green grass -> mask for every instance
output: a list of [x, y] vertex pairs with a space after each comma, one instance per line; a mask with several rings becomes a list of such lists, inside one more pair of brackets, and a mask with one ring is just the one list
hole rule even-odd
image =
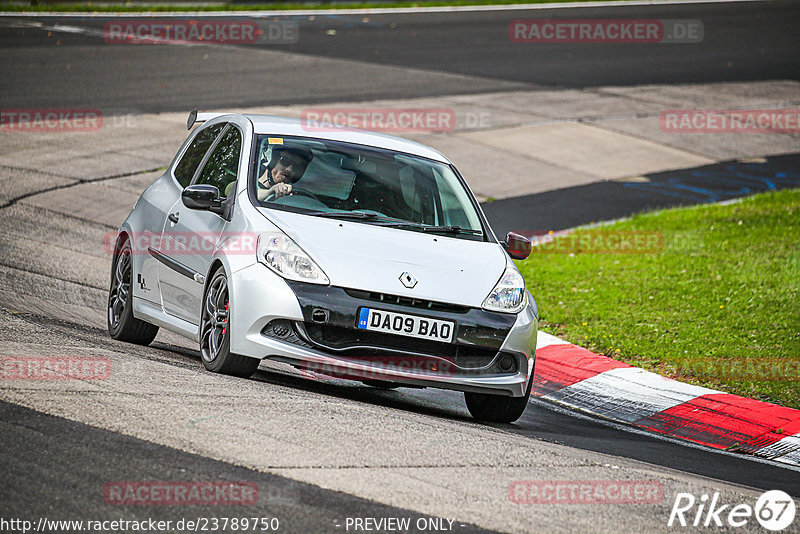
[[285, 10], [332, 9], [397, 8], [452, 6], [492, 5], [541, 4], [569, 1], [586, 2], [595, 0], [424, 0], [419, 1], [353, 2], [285, 2], [242, 4], [218, 3], [199, 3], [195, 5], [162, 3], [154, 2], [149, 4], [122, 2], [117, 3], [103, 2], [56, 3], [40, 2], [30, 3], [10, 2], [0, 3], [0, 11], [15, 12], [94, 12], [113, 13], [136, 12], [189, 12]]
[[580, 240], [558, 242], [538, 251], [536, 246], [529, 260], [518, 263], [540, 308], [541, 329], [594, 351], [675, 379], [800, 409], [800, 189], [760, 194], [731, 205], [710, 205], [643, 214], [607, 227], [578, 231], [585, 238], [606, 240], [610, 232], [647, 232], [663, 236], [663, 249], [654, 253], [596, 253], [574, 248], [572, 256], [565, 250]]

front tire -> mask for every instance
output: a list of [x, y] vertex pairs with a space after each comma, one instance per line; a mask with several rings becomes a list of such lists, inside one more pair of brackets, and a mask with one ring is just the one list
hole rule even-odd
[[507, 423], [513, 423], [521, 417], [527, 407], [533, 380], [533, 376], [531, 376], [528, 382], [527, 389], [523, 397], [512, 397], [497, 395], [465, 392], [464, 394], [467, 407], [470, 413], [476, 420], [484, 422]]
[[396, 389], [400, 387], [400, 385], [389, 381], [378, 380], [374, 379], [368, 380], [362, 380], [362, 383], [370, 387], [386, 390], [391, 390]]
[[230, 353], [230, 291], [227, 278], [224, 269], [220, 268], [213, 275], [206, 289], [203, 300], [200, 330], [200, 341], [201, 359], [206, 369], [212, 372], [248, 378], [255, 372], [260, 363], [259, 359], [234, 354]]
[[153, 341], [159, 330], [157, 326], [133, 317], [132, 288], [132, 282], [133, 276], [131, 256], [132, 252], [129, 240], [125, 239], [118, 248], [112, 263], [111, 284], [109, 291], [107, 311], [107, 324], [109, 333], [113, 339], [143, 345], [147, 345]]

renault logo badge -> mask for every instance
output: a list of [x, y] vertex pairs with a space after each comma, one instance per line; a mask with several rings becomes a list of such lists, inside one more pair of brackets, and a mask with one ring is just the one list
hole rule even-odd
[[400, 281], [405, 287], [410, 289], [415, 287], [418, 281], [414, 276], [414, 275], [409, 272], [405, 272], [400, 275]]

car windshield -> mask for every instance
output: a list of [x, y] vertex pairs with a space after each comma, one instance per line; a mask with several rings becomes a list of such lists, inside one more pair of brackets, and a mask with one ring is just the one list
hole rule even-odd
[[317, 216], [349, 220], [416, 231], [435, 233], [466, 239], [483, 240], [484, 236], [481, 220], [469, 194], [451, 167], [435, 161], [403, 153], [334, 141], [261, 135], [256, 138], [257, 147], [251, 181], [259, 206], [299, 212]]

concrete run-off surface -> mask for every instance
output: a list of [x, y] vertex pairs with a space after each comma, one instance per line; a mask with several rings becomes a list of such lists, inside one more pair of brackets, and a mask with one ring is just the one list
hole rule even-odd
[[[201, 110], [262, 113], [306, 117], [309, 113], [321, 116], [343, 110], [356, 111], [419, 110], [433, 114], [445, 111], [452, 119], [441, 124], [443, 131], [390, 131], [386, 132], [413, 139], [437, 148], [454, 161], [480, 200], [507, 198], [607, 180], [624, 179], [661, 171], [702, 166], [716, 162], [800, 151], [800, 133], [696, 133], [664, 130], [660, 115], [667, 110], [698, 110], [800, 109], [800, 81], [769, 81], [676, 86], [608, 87], [583, 90], [541, 91], [514, 91], [444, 97], [220, 110]], [[0, 201], [8, 201], [41, 188], [63, 185], [72, 180], [95, 180], [154, 169], [168, 164], [185, 135], [185, 113], [166, 113], [155, 115], [108, 116], [99, 131], [67, 133], [4, 132], [0, 164], [8, 170], [0, 183]], [[18, 173], [13, 180], [8, 175], [9, 171]]]

